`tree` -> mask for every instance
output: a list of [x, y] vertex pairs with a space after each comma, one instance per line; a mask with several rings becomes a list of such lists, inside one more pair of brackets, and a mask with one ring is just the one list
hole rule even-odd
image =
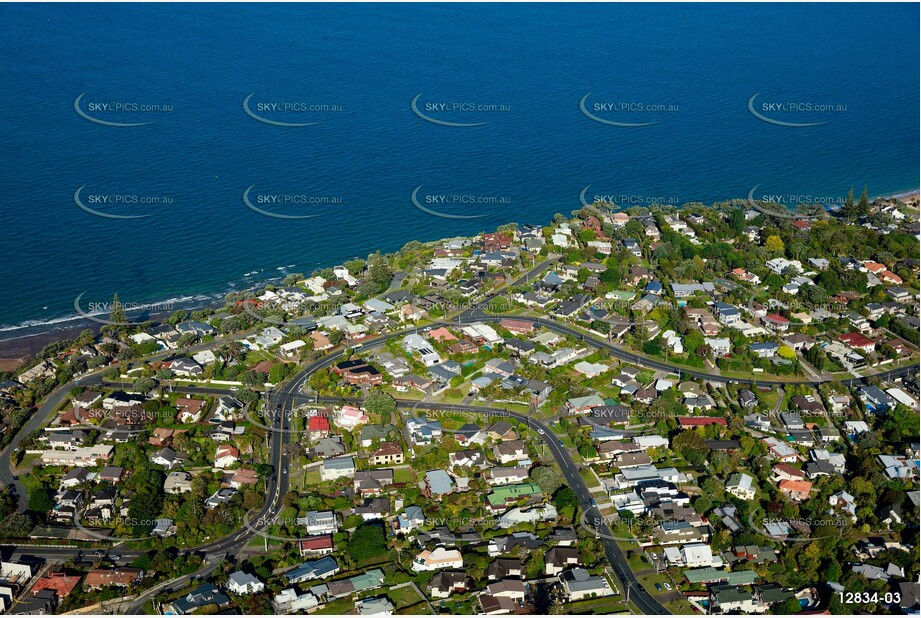
[[27, 537], [33, 528], [33, 523], [31, 518], [25, 514], [13, 513], [0, 521], [0, 537]]
[[772, 614], [787, 615], [799, 613], [802, 609], [799, 601], [796, 597], [792, 597], [774, 606], [770, 610]]
[[796, 358], [796, 352], [790, 347], [785, 345], [781, 345], [777, 350], [777, 354], [783, 358], [792, 360]]
[[278, 384], [284, 380], [287, 373], [287, 365], [284, 363], [274, 363], [272, 366], [268, 375], [268, 381], [273, 384]]
[[552, 500], [557, 510], [561, 512], [566, 506], [578, 507], [578, 500], [573, 489], [567, 486], [565, 486], [558, 489], [552, 496]]
[[348, 544], [349, 554], [354, 560], [358, 562], [382, 556], [387, 553], [387, 543], [386, 536], [383, 524], [380, 521], [364, 522], [358, 526], [352, 536]]
[[869, 215], [869, 200], [868, 189], [866, 185], [865, 185], [860, 197], [859, 200], [856, 211], [858, 216], [865, 216]]
[[767, 237], [765, 244], [765, 248], [768, 252], [773, 253], [783, 253], [785, 249], [785, 245], [779, 235], [772, 235]]
[[17, 510], [18, 500], [10, 488], [6, 487], [0, 489], [0, 521], [9, 515]]
[[853, 186], [851, 186], [841, 210], [842, 215], [849, 221], [853, 221], [856, 217], [857, 213], [854, 201], [854, 191]]
[[397, 410], [396, 402], [390, 394], [380, 389], [373, 389], [367, 395], [362, 405], [366, 411], [380, 417], [382, 423], [386, 423]]
[[145, 377], [136, 379], [132, 386], [132, 391], [147, 395], [156, 387], [157, 383], [153, 378]]
[[701, 465], [706, 458], [708, 450], [706, 446], [705, 439], [696, 430], [685, 430], [680, 433], [673, 439], [672, 444], [673, 448], [692, 465]]
[[48, 490], [44, 484], [39, 484], [29, 489], [28, 506], [28, 510], [34, 513], [41, 514], [45, 514], [51, 511], [54, 507], [54, 503], [49, 494]]
[[734, 232], [738, 235], [742, 233], [745, 227], [745, 215], [743, 209], [737, 208], [732, 211], [731, 215], [730, 224]]
[[123, 306], [120, 302], [117, 293], [113, 294], [112, 307], [109, 318], [110, 322], [117, 326], [122, 325], [128, 321]]
[[564, 485], [562, 476], [557, 469], [551, 466], [537, 466], [532, 470], [530, 475], [532, 480], [541, 488], [543, 492], [551, 495], [558, 489]]

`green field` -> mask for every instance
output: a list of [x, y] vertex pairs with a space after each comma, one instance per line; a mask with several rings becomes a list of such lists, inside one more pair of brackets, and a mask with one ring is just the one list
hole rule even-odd
[[386, 593], [397, 610], [421, 603], [425, 601], [416, 591], [413, 586], [404, 586], [397, 589], [392, 588]]

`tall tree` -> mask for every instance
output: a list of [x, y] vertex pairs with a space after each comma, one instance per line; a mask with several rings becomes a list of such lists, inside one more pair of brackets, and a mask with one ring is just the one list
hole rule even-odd
[[853, 186], [851, 186], [841, 211], [843, 215], [847, 220], [851, 221], [856, 218], [856, 210], [854, 200], [854, 193]]
[[865, 185], [858, 202], [857, 211], [857, 216], [865, 216], [869, 215], [869, 198], [867, 186]]
[[121, 304], [117, 292], [113, 296], [111, 312], [110, 313], [109, 320], [116, 325], [123, 325], [127, 320], [123, 305]]

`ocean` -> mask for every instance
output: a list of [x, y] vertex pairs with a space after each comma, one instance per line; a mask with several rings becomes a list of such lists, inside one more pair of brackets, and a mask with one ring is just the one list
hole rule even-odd
[[707, 202], [764, 194], [839, 201], [852, 185], [876, 195], [918, 189], [919, 6], [911, 4], [565, 4], [310, 4], [105, 4], [0, 4], [0, 58], [4, 99], [0, 115], [4, 303], [0, 303], [0, 340], [74, 325], [76, 297], [83, 312], [102, 313], [115, 292], [127, 306], [166, 308], [200, 305], [264, 281], [423, 241], [490, 230], [505, 222], [540, 223], [580, 207], [580, 197], [614, 196], [621, 204]]

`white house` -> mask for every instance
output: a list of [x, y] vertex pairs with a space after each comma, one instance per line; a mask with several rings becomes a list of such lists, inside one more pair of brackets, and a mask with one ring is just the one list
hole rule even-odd
[[754, 498], [756, 494], [753, 477], [743, 473], [734, 473], [730, 478], [726, 485], [726, 491], [744, 500], [750, 500]]
[[226, 586], [227, 590], [238, 595], [251, 594], [255, 594], [261, 592], [265, 589], [265, 584], [251, 574], [246, 573], [241, 570], [233, 573], [228, 577]]
[[463, 559], [460, 551], [453, 549], [447, 549], [443, 547], [436, 547], [433, 551], [425, 550], [418, 554], [413, 561], [412, 566], [413, 570], [418, 572], [448, 569], [459, 569], [463, 568]]

